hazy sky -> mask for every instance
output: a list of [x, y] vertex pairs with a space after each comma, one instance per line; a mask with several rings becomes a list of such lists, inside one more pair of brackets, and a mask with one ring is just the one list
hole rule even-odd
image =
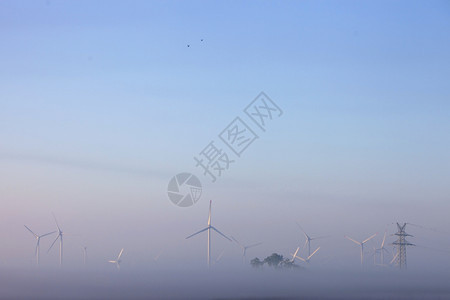
[[[279, 252], [286, 256], [305, 241], [294, 222], [298, 222], [312, 235], [331, 235], [312, 246], [322, 245], [316, 261], [322, 265], [359, 267], [359, 248], [344, 238], [345, 233], [360, 241], [374, 233], [395, 232], [392, 222], [408, 222], [450, 233], [449, 211], [450, 179], [450, 4], [446, 1], [279, 1], [152, 1], [0, 1], [0, 267], [31, 267], [34, 243], [24, 224], [41, 233], [54, 230], [53, 211], [67, 235], [65, 262], [73, 268], [82, 261], [82, 245], [88, 246], [92, 263], [102, 268], [124, 247], [124, 266], [150, 265], [157, 254], [166, 267], [206, 264], [206, 234], [186, 241], [188, 235], [206, 226], [209, 199], [213, 199], [213, 226], [247, 244], [263, 241], [264, 245], [248, 251], [248, 258]], [[214, 184], [204, 176], [193, 159], [211, 140], [219, 141], [218, 135], [236, 116], [245, 117], [244, 108], [263, 90], [284, 112], [270, 123], [264, 133], [247, 119], [260, 137], [230, 167]], [[170, 203], [166, 191], [170, 177], [181, 172], [194, 172], [205, 188], [198, 204], [182, 209]], [[444, 268], [450, 266], [450, 254], [418, 247], [408, 250], [409, 267]], [[409, 225], [414, 244], [450, 251], [449, 235]], [[224, 261], [240, 263], [240, 249], [213, 234], [213, 259], [224, 250]], [[57, 266], [57, 249], [45, 254], [53, 238], [42, 239], [43, 264]], [[368, 251], [382, 241], [378, 236]]]

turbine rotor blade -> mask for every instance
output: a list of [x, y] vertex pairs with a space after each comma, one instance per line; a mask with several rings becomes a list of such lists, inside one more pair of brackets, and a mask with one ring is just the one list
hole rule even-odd
[[53, 212], [52, 214], [54, 219], [57, 227], [60, 232], [61, 230], [57, 221], [57, 220], [55, 216]]
[[37, 238], [40, 237], [38, 235], [33, 232], [30, 228], [25, 225], [24, 226], [25, 228]]
[[196, 235], [209, 229], [210, 227], [209, 226], [205, 228], [185, 238], [188, 239]]
[[119, 261], [124, 250], [123, 248], [122, 248], [118, 256], [117, 262], [118, 261]]
[[320, 239], [328, 238], [331, 236], [327, 235], [329, 236], [321, 236], [312, 238], [311, 240], [315, 240]]
[[216, 262], [220, 261], [220, 260], [222, 257], [225, 251], [224, 249], [217, 258], [216, 261]]
[[398, 255], [398, 252], [393, 258], [390, 263], [391, 264], [394, 262]]
[[242, 248], [247, 248], [245, 247], [240, 243], [232, 236], [230, 237]]
[[56, 233], [56, 231], [52, 231], [54, 232], [47, 233], [40, 236], [38, 237], [40, 238], [50, 235], [54, 233]]
[[260, 243], [253, 244], [246, 247], [244, 248], [248, 248], [246, 249], [258, 246], [262, 244], [262, 242], [258, 242]]
[[377, 233], [373, 235], [368, 238], [361, 243], [363, 244], [375, 237], [377, 234]]
[[345, 236], [346, 238], [355, 243], [359, 245], [363, 244], [347, 236]]
[[215, 228], [216, 227], [211, 226], [211, 228], [221, 235], [225, 238], [231, 242], [233, 241], [225, 235]]
[[211, 210], [212, 200], [210, 200], [209, 210], [208, 225], [209, 227], [211, 224]]
[[307, 240], [310, 240], [310, 238], [303, 229], [297, 221], [296, 223], [299, 227], [301, 231], [302, 231], [304, 235]]
[[296, 253], [292, 254], [293, 258], [294, 260], [297, 255], [300, 247], [298, 247], [295, 252]]
[[57, 236], [57, 237], [51, 245], [47, 252], [48, 253], [52, 248], [56, 242], [60, 237], [60, 235]]
[[309, 259], [321, 248], [319, 247], [307, 258], [307, 260], [311, 260]]
[[305, 249], [307, 245], [310, 241], [307, 239], [305, 239], [305, 242], [302, 248]]
[[386, 233], [388, 232], [385, 231], [383, 239], [381, 246], [381, 248], [384, 248], [385, 241], [386, 237]]
[[299, 259], [304, 262], [306, 262], [306, 260], [301, 257], [297, 256], [294, 257], [298, 259]]

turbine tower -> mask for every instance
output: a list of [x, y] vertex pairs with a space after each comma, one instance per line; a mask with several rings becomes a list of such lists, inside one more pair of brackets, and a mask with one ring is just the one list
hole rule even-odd
[[396, 265], [400, 268], [399, 269], [407, 269], [406, 252], [406, 246], [416, 246], [413, 244], [409, 243], [406, 239], [407, 235], [412, 237], [412, 235], [407, 234], [405, 230], [407, 222], [402, 225], [400, 225], [397, 221], [398, 232], [394, 234], [394, 235], [398, 236], [398, 240], [393, 243], [391, 243], [397, 247], [396, 261]]
[[303, 229], [298, 222], [297, 224], [304, 235], [306, 240], [304, 245], [303, 247], [304, 249], [307, 245], [308, 247], [308, 256], [312, 255], [311, 254], [311, 241], [319, 239], [325, 238], [328, 236], [314, 237], [314, 238], [308, 235]]
[[246, 257], [246, 253], [247, 249], [258, 246], [262, 244], [262, 242], [261, 242], [254, 244], [246, 246], [245, 246], [240, 243], [232, 236], [231, 237], [241, 248], [243, 252], [243, 262], [245, 265]]
[[211, 224], [211, 205], [212, 201], [210, 201], [209, 210], [208, 224], [207, 227], [185, 238], [188, 239], [192, 237], [205, 231], [207, 231], [208, 235], [207, 248], [207, 262], [208, 268], [210, 267], [211, 263], [211, 229], [215, 231], [225, 238], [231, 242], [232, 240], [226, 236], [214, 227]]
[[54, 219], [58, 230], [57, 229], [58, 234], [57, 238], [54, 241], [50, 247], [47, 252], [49, 252], [58, 239], [59, 239], [59, 263], [60, 267], [62, 267], [63, 261], [63, 237], [64, 233], [63, 232], [59, 226], [57, 221], [55, 215], [53, 214]]
[[36, 262], [37, 266], [39, 266], [40, 256], [40, 239], [43, 237], [47, 236], [56, 232], [57, 231], [55, 231], [41, 235], [38, 235], [31, 230], [30, 228], [25, 225], [24, 225], [27, 230], [35, 237], [36, 241], [35, 254], [36, 258]]
[[123, 248], [122, 248], [116, 260], [110, 260], [107, 262], [115, 264], [118, 270], [120, 270], [121, 257], [124, 250]]
[[364, 244], [370, 240], [378, 234], [375, 234], [373, 235], [361, 242], [359, 242], [347, 236], [345, 236], [346, 238], [355, 243], [361, 246], [361, 267], [363, 264], [363, 258]]

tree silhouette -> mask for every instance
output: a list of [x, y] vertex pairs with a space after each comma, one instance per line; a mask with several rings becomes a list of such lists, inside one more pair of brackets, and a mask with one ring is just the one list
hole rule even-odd
[[275, 253], [272, 254], [272, 255], [265, 258], [263, 262], [268, 264], [271, 267], [278, 267], [283, 260], [283, 256], [279, 254]]
[[260, 268], [266, 265], [273, 268], [279, 269], [283, 268], [287, 269], [296, 268], [300, 268], [299, 266], [295, 264], [292, 260], [282, 257], [284, 256], [276, 253], [273, 253], [273, 254], [267, 257], [262, 261], [258, 258], [257, 257], [253, 259], [250, 261], [250, 265], [255, 268]]
[[259, 268], [263, 266], [264, 264], [265, 263], [258, 258], [255, 258], [250, 261], [251, 266], [255, 268]]

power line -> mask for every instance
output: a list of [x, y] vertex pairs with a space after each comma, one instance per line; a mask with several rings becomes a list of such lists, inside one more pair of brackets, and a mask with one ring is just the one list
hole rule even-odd
[[426, 246], [419, 245], [415, 245], [416, 247], [423, 248], [435, 251], [444, 253], [449, 254], [450, 254], [450, 250], [446, 250], [434, 248]]
[[443, 231], [433, 228], [424, 227], [424, 226], [416, 224], [410, 223], [406, 223], [409, 225], [410, 225], [420, 228], [427, 230], [432, 231], [437, 233], [450, 235], [450, 233], [448, 232]]

